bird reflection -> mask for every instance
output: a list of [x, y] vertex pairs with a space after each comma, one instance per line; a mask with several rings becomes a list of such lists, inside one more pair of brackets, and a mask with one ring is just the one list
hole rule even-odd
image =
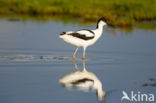
[[75, 87], [76, 88], [79, 90], [85, 91], [96, 90], [96, 93], [99, 101], [105, 100], [104, 99], [105, 95], [106, 95], [105, 91], [102, 90], [102, 84], [101, 82], [96, 75], [92, 72], [87, 71], [85, 67], [85, 60], [83, 60], [83, 68], [82, 72], [80, 69], [78, 69], [76, 62], [75, 64], [75, 68], [78, 70], [75, 72], [73, 72], [66, 75], [59, 80], [59, 81], [64, 87], [69, 88]]

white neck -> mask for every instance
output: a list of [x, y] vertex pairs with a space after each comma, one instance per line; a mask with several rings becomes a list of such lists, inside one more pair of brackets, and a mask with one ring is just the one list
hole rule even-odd
[[97, 23], [97, 28], [96, 26], [97, 29], [102, 27], [102, 29], [105, 24], [106, 26], [106, 22], [101, 21]]
[[99, 25], [99, 28], [98, 26], [97, 31], [100, 31], [98, 32], [102, 34], [103, 30], [103, 26], [105, 25]]
[[98, 28], [94, 30], [95, 34], [95, 40], [96, 40], [101, 36], [103, 31], [103, 26], [105, 25], [102, 25], [98, 24]]

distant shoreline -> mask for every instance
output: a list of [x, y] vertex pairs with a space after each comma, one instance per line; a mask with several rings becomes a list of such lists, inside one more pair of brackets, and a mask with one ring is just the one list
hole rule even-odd
[[96, 22], [97, 20], [100, 16], [104, 16], [109, 22], [113, 27], [131, 27], [137, 23], [148, 21], [156, 21], [156, 1], [154, 0], [134, 0], [120, 0], [116, 1], [112, 0], [107, 1], [97, 0], [93, 1], [93, 0], [45, 0], [44, 1], [40, 0], [30, 0], [32, 1], [26, 0], [1, 0], [0, 3], [0, 15], [9, 15], [13, 14], [22, 15], [44, 16], [67, 16], [71, 18], [79, 18], [87, 22]]

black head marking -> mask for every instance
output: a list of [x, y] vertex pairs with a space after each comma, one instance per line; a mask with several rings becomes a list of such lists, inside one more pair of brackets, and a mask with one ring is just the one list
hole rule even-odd
[[107, 19], [103, 17], [102, 17], [98, 19], [97, 26], [96, 28], [98, 28], [98, 25], [100, 21], [106, 22], [107, 24]]
[[102, 21], [107, 22], [106, 18], [102, 17], [100, 18], [99, 18], [98, 22]]

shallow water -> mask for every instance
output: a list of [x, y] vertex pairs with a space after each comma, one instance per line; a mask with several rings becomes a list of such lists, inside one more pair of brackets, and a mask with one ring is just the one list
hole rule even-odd
[[[95, 91], [94, 90], [86, 92], [75, 89], [69, 89], [62, 87], [59, 81], [62, 77], [72, 72], [75, 72], [76, 70], [72, 62], [72, 54], [76, 48], [70, 45], [59, 39], [58, 35], [63, 31], [73, 30], [77, 30], [85, 28], [89, 28], [94, 29], [94, 24], [90, 25], [81, 25], [72, 23], [64, 24], [62, 22], [50, 21], [45, 22], [25, 21], [9, 21], [6, 19], [1, 19], [0, 22], [0, 103], [62, 103], [85, 103], [87, 102], [94, 103], [98, 102]], [[144, 94], [148, 94], [153, 93], [156, 97], [156, 86], [155, 88], [156, 80], [156, 31], [148, 30], [149, 31], [143, 30], [135, 29], [131, 32], [123, 32], [117, 29], [112, 29], [108, 32], [109, 28], [105, 28], [103, 35], [93, 46], [87, 48], [86, 61], [86, 69], [90, 72], [94, 73], [101, 82], [103, 86], [103, 90], [106, 91], [107, 96], [105, 98], [103, 102], [110, 103], [121, 102], [122, 91], [125, 91], [130, 97], [130, 92], [133, 91], [136, 93], [140, 92]], [[82, 55], [82, 48], [78, 52], [76, 61], [80, 69], [83, 69], [81, 57]], [[123, 102], [129, 103], [131, 101], [125, 100]]]

